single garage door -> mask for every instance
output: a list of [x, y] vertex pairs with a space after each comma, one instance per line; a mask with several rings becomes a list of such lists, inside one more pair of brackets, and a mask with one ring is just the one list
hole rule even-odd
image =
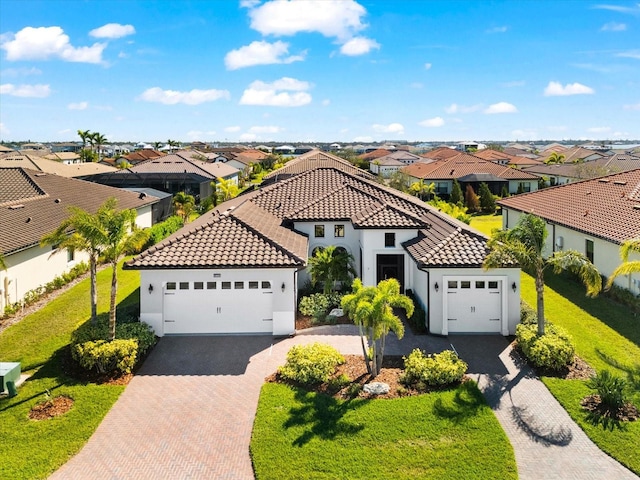
[[449, 333], [501, 333], [502, 328], [502, 281], [473, 278], [458, 277], [446, 279], [447, 324]]
[[164, 334], [213, 334], [236, 333], [273, 333], [273, 293], [271, 281], [262, 280], [252, 281], [167, 282], [164, 287], [163, 298], [163, 316]]

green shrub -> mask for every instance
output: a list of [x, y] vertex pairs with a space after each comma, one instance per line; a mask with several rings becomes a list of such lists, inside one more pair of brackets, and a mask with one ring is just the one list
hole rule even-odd
[[161, 222], [154, 225], [149, 229], [149, 238], [144, 248], [147, 248], [159, 242], [175, 232], [184, 226], [184, 221], [180, 216], [174, 215]]
[[307, 346], [299, 345], [294, 346], [287, 352], [286, 362], [284, 366], [279, 367], [278, 372], [285, 379], [308, 385], [313, 384], [326, 382], [339, 364], [344, 363], [344, 358], [335, 348], [325, 344], [315, 343]]
[[607, 411], [615, 413], [625, 405], [629, 401], [626, 395], [628, 384], [624, 378], [612, 375], [609, 370], [603, 370], [593, 377], [587, 382], [587, 386], [596, 392], [600, 399], [601, 406]]
[[333, 292], [328, 294], [317, 293], [307, 296], [301, 298], [299, 305], [299, 310], [301, 314], [323, 319], [328, 312], [333, 308], [339, 307], [341, 299], [343, 295], [337, 292]]
[[461, 381], [467, 369], [467, 364], [458, 357], [456, 353], [450, 350], [446, 350], [437, 354], [425, 355], [425, 353], [418, 349], [414, 349], [408, 357], [404, 357], [405, 371], [399, 380], [406, 385], [413, 385], [420, 389], [424, 389], [424, 386], [441, 386]]
[[338, 376], [334, 378], [329, 379], [327, 383], [327, 387], [328, 391], [332, 393], [336, 393], [350, 384], [351, 384], [351, 380], [349, 378], [346, 374], [343, 373]]
[[138, 342], [134, 339], [125, 340], [119, 339], [111, 341], [99, 340], [77, 344], [72, 347], [72, 356], [82, 367], [88, 370], [96, 369], [100, 373], [105, 374], [120, 373], [122, 374], [131, 373], [136, 362], [138, 347]]
[[551, 370], [559, 370], [573, 362], [575, 353], [575, 349], [570, 337], [565, 330], [552, 324], [546, 324], [545, 335], [539, 336], [537, 330], [537, 324], [519, 324], [516, 328], [516, 335], [519, 346], [525, 356], [533, 366], [543, 368], [547, 368]]
[[426, 313], [422, 306], [420, 301], [415, 295], [411, 289], [406, 289], [406, 295], [414, 302], [414, 311], [413, 315], [409, 318], [407, 320], [413, 331], [417, 334], [427, 334], [426, 317]]
[[521, 306], [520, 323], [525, 324], [537, 324], [537, 313], [535, 309], [534, 309], [527, 303], [523, 300], [520, 301]]

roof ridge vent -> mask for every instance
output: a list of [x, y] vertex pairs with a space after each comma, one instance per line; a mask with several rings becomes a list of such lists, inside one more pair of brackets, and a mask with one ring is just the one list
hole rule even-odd
[[627, 183], [626, 181], [618, 180], [614, 180], [614, 185], [626, 185]]

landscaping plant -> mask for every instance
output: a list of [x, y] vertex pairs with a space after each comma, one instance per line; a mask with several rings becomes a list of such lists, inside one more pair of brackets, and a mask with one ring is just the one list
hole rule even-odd
[[326, 382], [333, 373], [338, 365], [344, 363], [345, 359], [336, 349], [329, 345], [317, 343], [309, 345], [294, 345], [287, 353], [285, 366], [279, 367], [278, 372], [282, 378], [305, 385], [311, 385]]
[[465, 362], [458, 357], [456, 353], [451, 350], [446, 350], [440, 353], [427, 355], [419, 349], [414, 349], [408, 357], [404, 357], [405, 372], [399, 380], [404, 384], [408, 386], [414, 386], [419, 390], [423, 390], [425, 386], [441, 386], [460, 382], [464, 376], [468, 366]]
[[551, 324], [547, 324], [546, 332], [543, 336], [538, 333], [536, 324], [532, 323], [520, 324], [516, 327], [516, 336], [520, 349], [531, 364], [537, 367], [557, 371], [572, 363], [575, 355], [575, 348], [568, 333], [562, 328]]

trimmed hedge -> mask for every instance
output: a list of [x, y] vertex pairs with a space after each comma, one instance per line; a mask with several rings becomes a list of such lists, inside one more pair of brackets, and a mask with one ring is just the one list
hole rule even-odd
[[521, 324], [516, 327], [516, 337], [521, 350], [530, 363], [536, 367], [545, 368], [552, 370], [559, 370], [572, 363], [575, 355], [575, 348], [569, 335], [563, 328], [547, 323], [545, 330], [545, 335], [539, 336], [537, 330], [537, 324]]
[[468, 366], [467, 363], [460, 359], [456, 353], [451, 350], [446, 350], [440, 353], [436, 354], [427, 355], [419, 349], [414, 349], [408, 357], [404, 357], [405, 372], [400, 379], [402, 383], [409, 386], [413, 386], [421, 390], [426, 386], [440, 386], [460, 382], [464, 376]]
[[299, 303], [299, 310], [301, 314], [313, 317], [319, 319], [323, 319], [329, 312], [333, 308], [339, 308], [342, 296], [342, 294], [337, 292], [333, 292], [328, 294], [320, 293], [316, 293], [308, 296], [302, 297]]
[[117, 339], [112, 341], [99, 340], [86, 342], [72, 346], [72, 356], [82, 367], [88, 370], [96, 369], [99, 373], [106, 374], [118, 373], [123, 374], [131, 373], [136, 361], [138, 350], [138, 342], [134, 339]]
[[344, 363], [345, 359], [336, 349], [329, 345], [319, 343], [315, 343], [310, 345], [295, 345], [287, 352], [286, 362], [284, 366], [279, 367], [278, 372], [282, 378], [302, 384], [309, 385], [326, 382], [333, 373], [338, 365]]

